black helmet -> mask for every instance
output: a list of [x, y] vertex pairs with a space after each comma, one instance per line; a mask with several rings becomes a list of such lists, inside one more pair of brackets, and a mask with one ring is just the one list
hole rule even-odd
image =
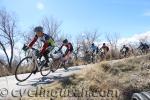
[[68, 43], [68, 40], [66, 39], [62, 41], [64, 42], [62, 43]]
[[94, 46], [94, 43], [92, 43], [92, 46]]
[[34, 32], [43, 32], [43, 27], [39, 26], [38, 26], [34, 28]]
[[105, 43], [102, 44], [105, 45]]
[[143, 42], [140, 42], [140, 44], [143, 44]]

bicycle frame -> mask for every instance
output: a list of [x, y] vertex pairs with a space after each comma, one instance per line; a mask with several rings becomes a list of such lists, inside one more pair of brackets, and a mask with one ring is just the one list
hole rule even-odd
[[[38, 61], [36, 56], [34, 52], [34, 51], [38, 50], [34, 48], [29, 48], [28, 53], [28, 55], [26, 55], [32, 57], [32, 64], [35, 64], [35, 68], [39, 69], [37, 70], [40, 71], [40, 69], [43, 67], [38, 65], [40, 64], [38, 63], [41, 63], [41, 59], [38, 60], [40, 61]], [[49, 55], [50, 64], [51, 64], [57, 59], [54, 57], [54, 53], [53, 55], [52, 51], [49, 53], [50, 57]], [[57, 53], [60, 53], [61, 55], [59, 59], [60, 63], [61, 66], [63, 62], [62, 60], [62, 51], [61, 51]], [[56, 50], [55, 49], [55, 51], [56, 51]]]
[[38, 68], [38, 72], [40, 69], [37, 58], [34, 52], [38, 49], [33, 48], [29, 48], [28, 53], [28, 55], [26, 56], [32, 57], [32, 64], [35, 64], [35, 67]]

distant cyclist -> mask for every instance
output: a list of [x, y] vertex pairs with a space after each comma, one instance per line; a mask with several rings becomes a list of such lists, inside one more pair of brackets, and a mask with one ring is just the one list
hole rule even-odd
[[109, 51], [109, 47], [105, 45], [107, 44], [103, 43], [102, 47], [100, 48], [103, 53], [105, 54]]
[[106, 59], [106, 55], [109, 50], [109, 47], [105, 45], [107, 44], [103, 43], [102, 47], [100, 49], [100, 56], [102, 59]]
[[141, 53], [147, 53], [149, 48], [148, 44], [146, 43], [140, 42], [140, 46], [137, 48], [139, 49], [143, 52]]
[[63, 39], [63, 44], [61, 46], [58, 51], [60, 51], [64, 45], [66, 48], [67, 48], [65, 52], [62, 57], [62, 60], [64, 64], [64, 67], [63, 65], [64, 69], [68, 70], [67, 69], [65, 66], [66, 60], [67, 62], [70, 58], [71, 59], [73, 51], [73, 48], [72, 43], [70, 43], [66, 38], [64, 41]]
[[92, 43], [90, 48], [91, 54], [90, 58], [92, 59], [89, 59], [93, 62], [94, 62], [98, 59], [96, 58], [99, 50], [99, 48], [93, 43]]
[[41, 58], [43, 55], [46, 61], [44, 65], [46, 67], [48, 67], [48, 63], [49, 61], [48, 57], [48, 53], [51, 52], [51, 49], [52, 51], [55, 45], [53, 44], [55, 44], [54, 39], [50, 36], [44, 33], [43, 31], [43, 27], [39, 26], [38, 26], [34, 28], [34, 32], [36, 33], [32, 41], [29, 43], [28, 48], [25, 49], [31, 48], [32, 48], [32, 47], [39, 38], [40, 40], [40, 41], [44, 43], [42, 48], [39, 53], [35, 54], [37, 55], [37, 57]]
[[129, 53], [129, 47], [126, 46], [126, 45], [122, 45], [124, 46], [120, 49], [120, 53], [125, 57], [127, 56], [127, 53]]
[[99, 51], [97, 45], [96, 47], [94, 43], [92, 43], [90, 49], [91, 47], [92, 53], [96, 53], [97, 55], [98, 51]]

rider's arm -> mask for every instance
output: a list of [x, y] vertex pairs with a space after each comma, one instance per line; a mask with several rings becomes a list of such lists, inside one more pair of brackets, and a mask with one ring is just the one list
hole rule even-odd
[[35, 42], [36, 42], [38, 38], [36, 34], [35, 36], [29, 45], [29, 47], [32, 47]]
[[43, 54], [48, 46], [49, 46], [48, 42], [47, 40], [44, 44], [40, 53]]
[[109, 51], [109, 47], [107, 45], [107, 53]]
[[103, 45], [100, 49], [100, 50], [104, 49]]
[[64, 45], [63, 45], [57, 50], [60, 51], [61, 50]]

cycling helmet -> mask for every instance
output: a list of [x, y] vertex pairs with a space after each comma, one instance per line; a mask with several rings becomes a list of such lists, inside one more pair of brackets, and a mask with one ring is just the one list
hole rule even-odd
[[66, 39], [62, 41], [64, 42], [62, 43], [68, 43], [68, 40]]
[[94, 43], [92, 43], [92, 46], [94, 46]]
[[39, 26], [38, 26], [34, 28], [34, 32], [43, 32], [43, 27]]

